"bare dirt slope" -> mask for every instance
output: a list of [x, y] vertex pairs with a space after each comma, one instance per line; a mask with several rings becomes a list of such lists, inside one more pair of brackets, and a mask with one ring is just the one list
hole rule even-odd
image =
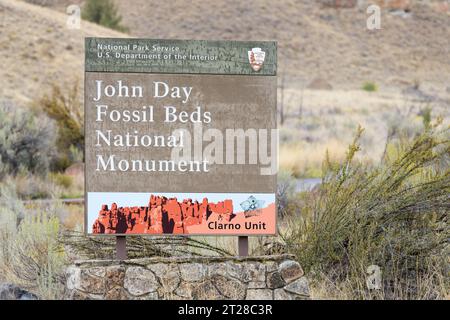
[[1, 99], [24, 105], [50, 91], [52, 84], [57, 84], [63, 88], [70, 87], [77, 82], [82, 86], [84, 65], [84, 37], [89, 36], [118, 37], [125, 35], [84, 21], [81, 30], [72, 30], [66, 27], [67, 16], [62, 13], [49, 9], [19, 1], [0, 0], [0, 42], [1, 66], [0, 71], [1, 93]]
[[123, 17], [123, 23], [130, 28], [130, 34], [140, 37], [194, 39], [277, 40], [279, 44], [279, 61], [281, 71], [306, 80], [311, 80], [317, 77], [326, 78], [334, 88], [360, 88], [364, 81], [373, 81], [384, 86], [395, 86], [415, 83], [413, 82], [430, 83], [442, 89], [442, 83], [450, 84], [450, 15], [425, 5], [413, 4], [410, 13], [402, 16], [384, 9], [381, 16], [381, 30], [369, 31], [366, 27], [366, 20], [368, 16], [364, 7], [338, 10], [320, 5], [320, 1], [280, 0], [276, 1], [266, 0], [251, 1], [233, 0], [222, 0], [210, 1], [198, 0], [182, 1], [132, 0], [130, 1], [116, 1]]
[[[450, 106], [450, 13], [433, 4], [445, 1], [407, 1], [411, 4], [409, 12], [385, 9], [381, 13], [381, 30], [369, 31], [366, 27], [367, 14], [364, 6], [345, 9], [338, 9], [321, 5], [325, 1], [299, 0], [260, 0], [250, 1], [226, 0], [202, 1], [114, 0], [131, 36], [151, 38], [196, 39], [277, 40], [279, 45], [279, 110], [283, 109], [285, 117], [280, 137], [283, 147], [281, 151], [282, 166], [300, 171], [300, 175], [315, 176], [326, 148], [333, 153], [343, 153], [345, 144], [351, 140], [358, 123], [366, 128], [362, 149], [370, 159], [380, 159], [388, 133], [393, 128], [413, 128], [421, 126], [423, 111], [431, 107], [433, 116], [442, 115], [449, 122]], [[1, 98], [25, 103], [49, 91], [54, 82], [66, 90], [76, 82], [83, 83], [83, 37], [88, 36], [121, 37], [126, 35], [83, 21], [81, 30], [71, 30], [66, 27], [66, 6], [73, 3], [83, 6], [84, 0], [30, 0], [48, 7], [27, 4], [23, 1], [0, 0], [0, 51], [2, 58], [0, 77], [2, 91]], [[360, 89], [367, 80], [379, 86], [378, 92], [367, 92]]]
[[[116, 1], [125, 25], [129, 27], [131, 34], [138, 37], [196, 39], [277, 40], [279, 47], [279, 110], [283, 106], [285, 119], [281, 129], [281, 165], [285, 168], [291, 168], [305, 176], [315, 176], [314, 168], [319, 168], [326, 149], [335, 154], [344, 154], [346, 143], [350, 142], [359, 123], [366, 128], [362, 154], [373, 160], [378, 160], [383, 152], [388, 132], [394, 127], [408, 128], [420, 126], [422, 121], [420, 115], [427, 106], [433, 108], [433, 116], [442, 115], [448, 119], [450, 96], [450, 13], [435, 5], [440, 1], [429, 2], [410, 0], [407, 12], [390, 7], [381, 9], [381, 30], [368, 30], [366, 21], [369, 15], [365, 12], [368, 4], [345, 9], [338, 9], [321, 4], [328, 1], [310, 0], [259, 0], [255, 1], [227, 0], [204, 1], [200, 0], [183, 1], [179, 0], [169, 1], [146, 0]], [[378, 92], [367, 92], [360, 89], [365, 82], [373, 82], [379, 87]], [[310, 85], [313, 80], [323, 84], [316, 87]]]
[[[387, 3], [409, 3], [407, 13], [387, 7], [381, 11], [381, 30], [370, 31], [366, 27], [368, 1], [359, 0], [360, 5], [352, 8], [338, 9], [322, 4], [335, 2], [342, 3], [351, 1], [313, 0], [258, 0], [254, 1], [228, 0], [205, 1], [201, 0], [173, 0], [169, 1], [147, 0], [114, 0], [131, 35], [139, 37], [189, 39], [277, 40], [279, 44], [279, 62], [281, 74], [293, 76], [293, 85], [303, 82], [309, 83], [315, 78], [326, 78], [333, 88], [344, 89], [360, 88], [365, 81], [372, 81], [387, 88], [402, 87], [417, 83], [432, 87], [440, 91], [450, 85], [450, 10], [446, 0], [433, 0], [383, 1]], [[74, 3], [83, 6], [84, 0], [32, 0], [64, 13], [67, 5]]]

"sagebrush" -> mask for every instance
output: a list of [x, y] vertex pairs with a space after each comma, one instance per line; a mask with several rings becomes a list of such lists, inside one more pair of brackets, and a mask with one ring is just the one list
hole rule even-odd
[[24, 204], [15, 194], [15, 188], [7, 188], [3, 185], [0, 191], [0, 269], [3, 280], [9, 282], [14, 283], [33, 292], [41, 299], [56, 299], [62, 297], [64, 285], [64, 274], [67, 258], [62, 246], [58, 240], [60, 225], [57, 214], [61, 209], [61, 205], [56, 203], [44, 208], [37, 208], [29, 209]]
[[54, 123], [49, 119], [43, 115], [37, 114], [28, 109], [8, 104], [0, 104], [0, 180], [9, 174], [14, 175], [23, 172], [30, 172], [36, 174], [45, 174], [50, 167], [52, 159], [56, 151], [55, 146], [56, 139]]

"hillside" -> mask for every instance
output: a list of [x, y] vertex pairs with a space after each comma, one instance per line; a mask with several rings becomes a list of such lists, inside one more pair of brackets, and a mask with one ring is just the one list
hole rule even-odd
[[[433, 116], [440, 115], [449, 120], [450, 86], [450, 13], [437, 5], [443, 1], [390, 1], [392, 5], [381, 10], [381, 30], [370, 31], [366, 27], [367, 14], [364, 6], [341, 9], [323, 5], [335, 1], [262, 0], [256, 1], [222, 0], [207, 2], [201, 0], [183, 1], [134, 0], [130, 1], [116, 1], [123, 19], [123, 24], [129, 27], [131, 34], [138, 37], [196, 39], [277, 40], [279, 47], [279, 85], [278, 106], [283, 108], [284, 120], [281, 127], [280, 165], [295, 172], [299, 176], [318, 176], [325, 150], [337, 157], [344, 154], [346, 144], [350, 142], [359, 123], [365, 128], [361, 155], [371, 161], [378, 161], [382, 155], [389, 131], [400, 129], [414, 130], [422, 125], [421, 113], [428, 107], [432, 108]], [[367, 92], [360, 89], [367, 82], [373, 82], [378, 88], [378, 92]], [[407, 12], [399, 9], [402, 3], [410, 3]]]
[[123, 23], [129, 27], [131, 34], [140, 37], [194, 39], [277, 40], [279, 44], [279, 70], [307, 83], [316, 77], [325, 78], [335, 88], [359, 88], [364, 81], [373, 81], [389, 87], [412, 84], [416, 81], [433, 84], [437, 89], [442, 89], [442, 84], [450, 85], [450, 15], [436, 10], [429, 6], [413, 5], [409, 16], [403, 17], [384, 10], [381, 17], [382, 30], [370, 31], [366, 28], [367, 14], [363, 8], [337, 9], [320, 6], [320, 1], [308, 1], [286, 0], [275, 1], [263, 0], [258, 1], [222, 0], [205, 3], [203, 0], [179, 1], [132, 0], [134, 1], [116, 1], [123, 18]]
[[[206, 2], [201, 0], [181, 1], [134, 0], [126, 1], [115, 0], [123, 20], [123, 24], [128, 27], [132, 36], [152, 38], [192, 39], [277, 40], [279, 45], [279, 68], [282, 74], [289, 75], [294, 85], [301, 83], [309, 84], [315, 78], [326, 78], [333, 88], [346, 89], [358, 88], [366, 81], [373, 81], [388, 88], [395, 87], [403, 87], [417, 83], [432, 87], [438, 91], [445, 90], [450, 83], [450, 11], [444, 0], [422, 1], [415, 0], [403, 1], [383, 1], [389, 3], [409, 3], [408, 12], [397, 10], [395, 5], [381, 10], [381, 30], [369, 31], [366, 27], [366, 20], [369, 15], [365, 11], [364, 1], [357, 1], [363, 5], [351, 8], [339, 9], [323, 5], [334, 1], [262, 0], [248, 2], [236, 0], [221, 0]], [[82, 5], [84, 0], [52, 0], [50, 1], [37, 1], [64, 13], [67, 5], [74, 3]]]
[[76, 83], [82, 86], [84, 65], [84, 37], [89, 36], [116, 37], [123, 37], [123, 34], [83, 21], [81, 30], [71, 30], [66, 27], [66, 15], [53, 10], [17, 1], [0, 0], [0, 52], [2, 59], [2, 68], [0, 68], [1, 90], [1, 100], [10, 101], [21, 104], [26, 104], [50, 91], [52, 84], [57, 84], [62, 87], [71, 87]]
[[[264, 40], [277, 40], [279, 45], [279, 83], [278, 104], [283, 118], [280, 137], [282, 144], [280, 158], [282, 167], [291, 169], [300, 176], [317, 176], [325, 150], [329, 149], [332, 154], [343, 154], [359, 123], [366, 128], [363, 143], [363, 155], [372, 160], [380, 159], [389, 131], [400, 129], [414, 130], [422, 125], [421, 114], [428, 108], [432, 108], [433, 118], [441, 114], [448, 123], [450, 95], [450, 11], [435, 4], [444, 3], [438, 0], [430, 2], [412, 1], [407, 11], [384, 8], [381, 14], [381, 30], [369, 31], [366, 27], [367, 15], [363, 7], [339, 9], [321, 5], [325, 1], [263, 0], [250, 2], [218, 0], [207, 4], [202, 0], [182, 1], [165, 1], [145, 0], [115, 1], [123, 18], [123, 24], [129, 28], [130, 36], [84, 21], [81, 30], [71, 30], [66, 27], [66, 6], [73, 3], [83, 5], [83, 0], [33, 0], [48, 7], [29, 4], [23, 1], [0, 0], [1, 17], [0, 50], [3, 60], [0, 76], [2, 83], [2, 100], [11, 100], [25, 104], [50, 91], [54, 82], [66, 91], [77, 82], [81, 87], [83, 78], [84, 36], [118, 37], [129, 36], [152, 38]], [[378, 89], [375, 93], [360, 90], [365, 82], [372, 82]]]

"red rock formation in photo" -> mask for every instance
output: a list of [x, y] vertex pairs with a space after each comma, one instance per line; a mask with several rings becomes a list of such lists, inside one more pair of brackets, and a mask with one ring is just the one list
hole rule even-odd
[[207, 197], [200, 203], [191, 199], [184, 199], [181, 203], [175, 198], [169, 198], [151, 195], [148, 206], [146, 207], [118, 207], [114, 202], [109, 210], [107, 205], [102, 205], [99, 215], [93, 225], [93, 233], [98, 234], [122, 234], [126, 233], [143, 234], [160, 234], [164, 233], [179, 234], [186, 233], [186, 228], [207, 221], [211, 214], [219, 215], [224, 221], [230, 221], [233, 216], [233, 205], [232, 200], [228, 199], [215, 203], [209, 203]]

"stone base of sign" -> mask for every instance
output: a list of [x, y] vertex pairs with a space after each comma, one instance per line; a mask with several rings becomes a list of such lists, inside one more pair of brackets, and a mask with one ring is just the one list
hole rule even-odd
[[65, 294], [65, 299], [131, 299], [135, 300], [148, 299], [182, 299], [219, 300], [223, 299], [250, 300], [254, 299], [273, 300], [309, 299], [309, 286], [301, 267], [290, 254], [273, 256], [237, 257], [233, 258], [217, 257], [191, 257], [165, 258], [157, 257], [119, 261], [115, 260], [95, 260], [77, 261], [67, 269], [67, 280]]

